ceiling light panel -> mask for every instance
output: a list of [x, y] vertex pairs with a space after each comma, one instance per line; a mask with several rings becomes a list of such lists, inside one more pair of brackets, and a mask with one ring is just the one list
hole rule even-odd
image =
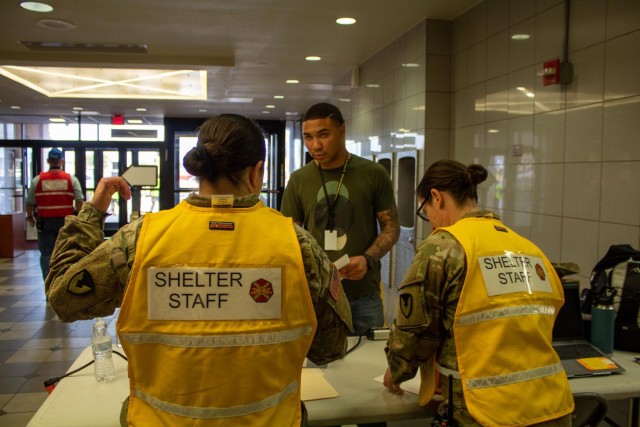
[[38, 67], [27, 67], [5, 66], [0, 68], [0, 74], [52, 98], [108, 98], [131, 99], [178, 99], [201, 100], [207, 99], [207, 71], [181, 70], [162, 70], [140, 69]]

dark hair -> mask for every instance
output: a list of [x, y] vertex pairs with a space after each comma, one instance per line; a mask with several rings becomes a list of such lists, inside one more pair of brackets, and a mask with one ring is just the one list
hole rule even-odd
[[477, 164], [473, 164], [466, 166], [459, 162], [452, 160], [441, 160], [434, 163], [427, 169], [416, 190], [419, 196], [428, 200], [430, 196], [431, 189], [436, 189], [440, 191], [446, 191], [450, 193], [457, 204], [462, 205], [468, 199], [472, 199], [477, 202], [478, 198], [477, 191], [477, 185], [486, 180], [488, 173], [484, 166]]
[[240, 181], [243, 169], [256, 164], [259, 160], [265, 161], [266, 150], [263, 132], [255, 122], [243, 116], [232, 114], [223, 114], [213, 117], [204, 122], [198, 130], [198, 140], [196, 146], [184, 156], [183, 165], [189, 174], [213, 182], [221, 176], [225, 176], [236, 185]]
[[343, 125], [345, 123], [342, 114], [339, 109], [335, 106], [331, 104], [327, 103], [317, 103], [309, 108], [305, 113], [302, 118], [302, 122], [312, 120], [330, 118], [339, 126]]

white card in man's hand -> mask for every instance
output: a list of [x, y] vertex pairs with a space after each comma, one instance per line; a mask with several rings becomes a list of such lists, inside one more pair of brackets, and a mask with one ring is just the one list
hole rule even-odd
[[349, 258], [348, 254], [346, 254], [342, 256], [342, 257], [332, 263], [336, 266], [336, 268], [339, 270], [345, 266], [349, 264]]

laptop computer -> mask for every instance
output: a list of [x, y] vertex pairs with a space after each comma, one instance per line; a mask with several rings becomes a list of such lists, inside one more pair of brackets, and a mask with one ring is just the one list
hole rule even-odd
[[608, 375], [626, 370], [585, 339], [585, 334], [580, 303], [580, 294], [579, 283], [563, 283], [565, 303], [559, 312], [554, 325], [552, 345], [560, 357], [568, 378], [602, 375]]

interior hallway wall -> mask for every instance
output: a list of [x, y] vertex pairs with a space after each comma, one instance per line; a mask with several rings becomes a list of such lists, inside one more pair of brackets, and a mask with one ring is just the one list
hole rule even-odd
[[[333, 101], [343, 109], [347, 123], [347, 136], [364, 155], [371, 154], [371, 136], [378, 137], [381, 152], [407, 150], [413, 147], [398, 147], [392, 134], [403, 128], [417, 133], [419, 177], [428, 165], [441, 158], [453, 158], [464, 163], [481, 163], [490, 170], [490, 179], [480, 187], [480, 204], [500, 214], [505, 223], [540, 246], [553, 262], [576, 262], [582, 270], [578, 277], [582, 285], [587, 287], [591, 269], [612, 244], [626, 243], [640, 248], [640, 193], [634, 186], [640, 175], [640, 37], [640, 2], [636, 0], [577, 0], [571, 1], [568, 44], [568, 58], [575, 68], [571, 84], [543, 86], [539, 73], [545, 61], [563, 57], [565, 3], [561, 0], [486, 0], [451, 22], [426, 20], [374, 55], [360, 67], [359, 85], [336, 91]], [[424, 238], [432, 229], [418, 223], [417, 238]], [[517, 41], [510, 37], [515, 34], [529, 34], [529, 39]], [[414, 69], [401, 66], [411, 61], [420, 65]], [[349, 95], [351, 102], [339, 101]]]
[[[640, 3], [636, 0], [575, 0], [571, 2], [567, 56], [574, 68], [573, 81], [565, 87], [558, 85], [544, 86], [538, 72], [542, 70], [544, 61], [563, 57], [565, 3], [560, 0], [486, 0], [454, 21], [452, 32], [452, 157], [464, 163], [478, 162], [488, 167], [492, 179], [482, 187], [481, 204], [502, 214], [503, 222], [539, 245], [553, 262], [576, 262], [582, 270], [579, 276], [582, 285], [587, 286], [591, 269], [612, 244], [627, 243], [638, 249], [640, 242], [640, 191], [635, 187], [640, 174], [640, 27]], [[526, 40], [512, 40], [514, 34], [529, 34]]]

